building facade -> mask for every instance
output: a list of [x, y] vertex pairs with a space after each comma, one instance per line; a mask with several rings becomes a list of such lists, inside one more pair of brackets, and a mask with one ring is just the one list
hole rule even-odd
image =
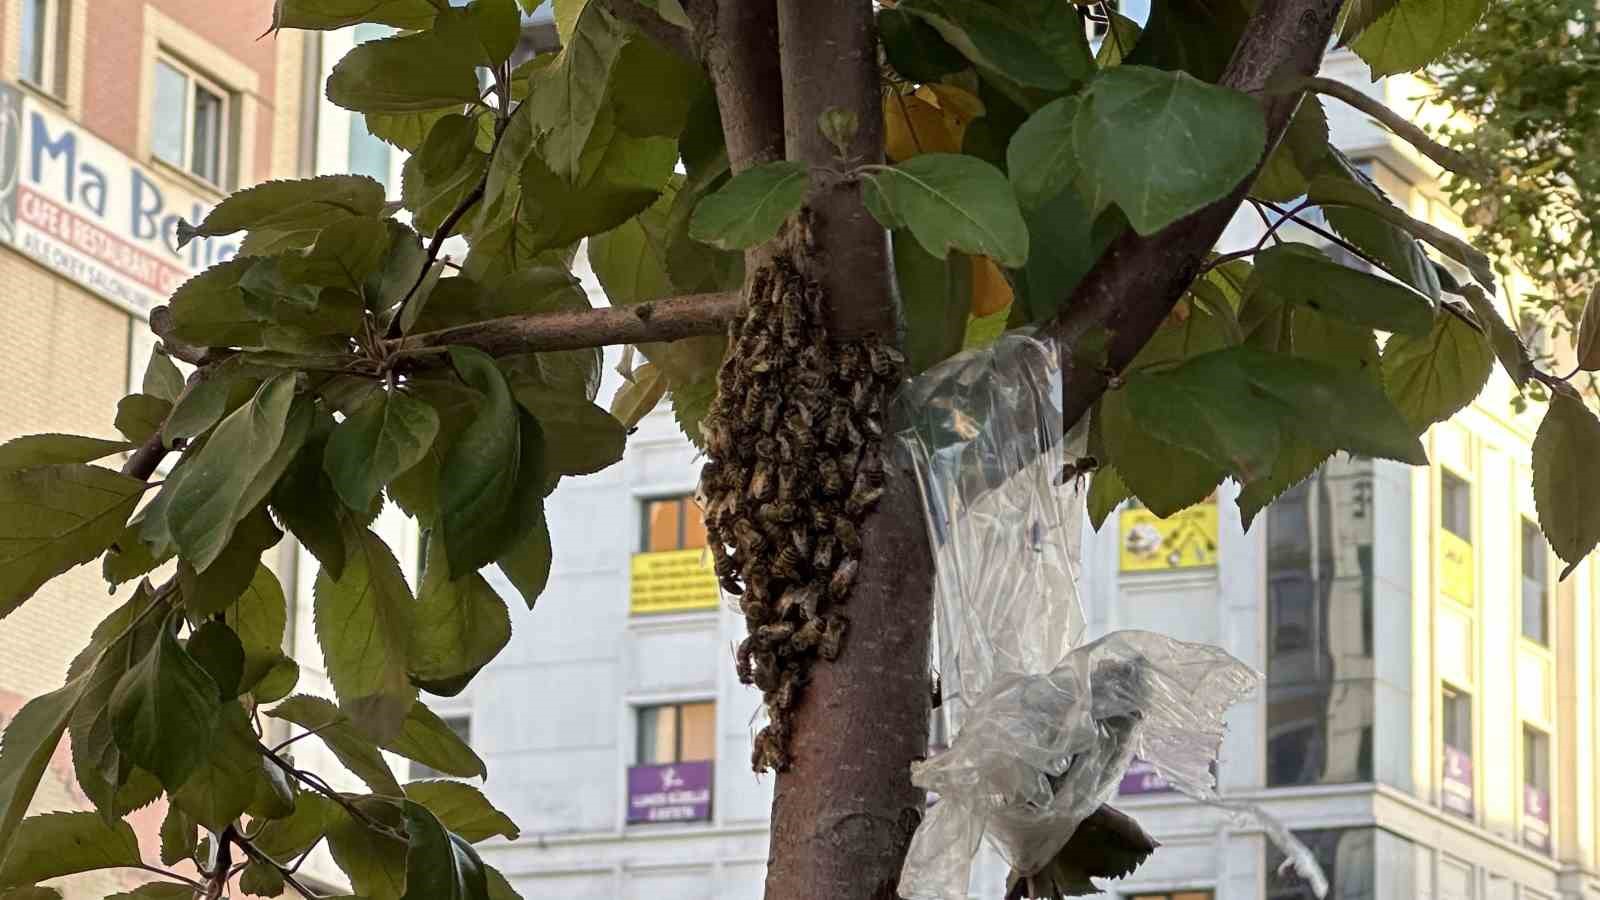
[[[120, 398], [138, 391], [153, 342], [145, 322], [148, 311], [193, 273], [236, 252], [231, 239], [201, 240], [178, 252], [173, 237], [178, 217], [194, 220], [229, 191], [269, 178], [310, 173], [312, 160], [300, 139], [304, 101], [304, 43], [298, 33], [257, 40], [271, 25], [271, 5], [249, 0], [0, 0], [0, 291], [6, 298], [0, 321], [8, 346], [0, 361], [0, 441], [25, 433], [60, 432], [116, 438], [113, 421]], [[126, 597], [109, 594], [97, 566], [84, 566], [52, 582], [0, 624], [0, 724], [10, 719], [26, 700], [60, 686], [68, 664], [97, 622]], [[39, 790], [34, 811], [86, 808], [63, 742]], [[100, 898], [146, 879], [136, 872], [114, 870], [71, 878], [61, 885], [69, 898]], [[162, 810], [151, 807], [131, 817], [141, 835], [153, 841]]]

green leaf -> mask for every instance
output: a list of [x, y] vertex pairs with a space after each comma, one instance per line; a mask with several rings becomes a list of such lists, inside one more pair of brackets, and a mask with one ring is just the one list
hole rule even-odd
[[110, 824], [93, 812], [59, 812], [33, 816], [23, 820], [17, 830], [14, 846], [0, 867], [0, 888], [28, 885], [38, 881], [106, 868], [136, 866], [141, 862], [137, 840], [130, 825], [121, 821]]
[[[177, 228], [180, 247], [195, 237], [227, 235], [240, 230], [289, 232], [317, 230], [350, 217], [378, 217], [386, 201], [384, 186], [373, 178], [360, 175], [326, 175], [307, 179], [270, 181], [233, 193], [211, 209], [198, 226], [181, 223]], [[232, 262], [248, 264], [253, 260], [241, 259]], [[208, 271], [229, 266], [225, 263]]]
[[369, 786], [374, 793], [387, 796], [400, 796], [400, 786], [376, 744], [356, 729], [347, 717], [332, 702], [307, 695], [297, 695], [286, 700], [267, 712], [271, 717], [287, 721], [315, 734], [344, 766]]
[[514, 841], [521, 835], [519, 829], [507, 815], [494, 807], [477, 787], [463, 782], [451, 780], [424, 780], [408, 782], [404, 788], [406, 797], [428, 808], [446, 829], [471, 843], [479, 843], [495, 835]]
[[1461, 294], [1465, 297], [1477, 320], [1484, 330], [1496, 357], [1514, 384], [1520, 389], [1535, 370], [1528, 350], [1521, 338], [1501, 316], [1494, 303], [1480, 287], [1470, 284], [1462, 287]]
[[1532, 449], [1534, 497], [1541, 527], [1557, 555], [1569, 565], [1560, 576], [1565, 579], [1600, 541], [1600, 497], [1596, 496], [1597, 483], [1590, 472], [1595, 459], [1600, 458], [1600, 422], [1573, 389], [1563, 385], [1552, 390], [1550, 403], [1536, 435]]
[[1007, 170], [1018, 200], [1025, 210], [1038, 207], [1072, 185], [1079, 172], [1078, 157], [1073, 144], [1073, 133], [1080, 106], [1079, 96], [1067, 96], [1051, 102], [1032, 114], [1014, 134], [1007, 149]]
[[1150, 234], [1228, 194], [1256, 169], [1265, 148], [1265, 123], [1258, 103], [1242, 93], [1208, 84], [1182, 72], [1167, 72], [1141, 66], [1123, 65], [1102, 72], [1091, 84], [1080, 105], [1074, 129], [1074, 145], [1081, 169], [1079, 184], [1095, 210], [1116, 202], [1138, 233]]
[[349, 553], [341, 576], [335, 580], [327, 570], [319, 571], [314, 588], [315, 625], [329, 677], [344, 711], [358, 728], [380, 741], [397, 734], [416, 693], [407, 676], [407, 647], [413, 619], [413, 597], [396, 560], [383, 540], [365, 528], [347, 538]]
[[[1580, 370], [1589, 371], [1600, 371], [1600, 284], [1591, 291], [1582, 313], [1575, 338], [1575, 352]], [[0, 447], [0, 454], [4, 451], [5, 447]]]
[[159, 855], [163, 864], [170, 866], [193, 857], [197, 844], [197, 826], [184, 811], [174, 805], [170, 805], [159, 829], [160, 848]]
[[169, 628], [165, 628], [147, 654], [122, 677], [110, 699], [112, 726], [117, 746], [131, 762], [155, 774], [169, 791], [177, 791], [206, 758], [219, 715], [221, 700], [218, 684], [178, 642]]
[[1413, 336], [1427, 335], [1434, 326], [1436, 305], [1432, 299], [1406, 285], [1334, 262], [1318, 250], [1302, 244], [1284, 243], [1266, 249], [1255, 255], [1253, 278], [1286, 299], [1303, 303], [1313, 309], [1366, 327]]
[[466, 778], [485, 777], [487, 773], [486, 765], [455, 732], [420, 700], [414, 703], [398, 736], [384, 744], [385, 749], [444, 773]]
[[332, 415], [319, 410], [312, 422], [305, 442], [271, 492], [271, 507], [284, 524], [335, 579], [342, 573], [346, 556], [345, 535], [341, 522], [345, 519], [344, 509], [324, 468], [326, 449], [334, 424]]
[[545, 436], [544, 464], [548, 472], [557, 475], [587, 475], [603, 470], [622, 459], [627, 431], [618, 420], [605, 410], [579, 396], [561, 393], [541, 385], [519, 385], [514, 389], [517, 402], [537, 417]]
[[281, 655], [253, 689], [251, 693], [254, 700], [260, 704], [276, 702], [289, 694], [297, 685], [300, 673], [299, 664], [287, 655]]
[[534, 608], [536, 600], [547, 586], [552, 562], [552, 548], [542, 503], [537, 507], [537, 515], [526, 534], [514, 545], [496, 560], [496, 564], [522, 597], [530, 610]]
[[1400, 335], [1392, 336], [1383, 349], [1382, 362], [1384, 382], [1394, 403], [1406, 417], [1415, 432], [1420, 432], [1435, 422], [1444, 421], [1471, 402], [1485, 385], [1494, 365], [1493, 351], [1483, 334], [1455, 315], [1444, 314], [1438, 317], [1429, 335], [1416, 338]]
[[203, 572], [198, 572], [186, 561], [179, 561], [178, 578], [185, 609], [193, 620], [222, 612], [245, 592], [253, 579], [262, 554], [277, 544], [282, 537], [264, 506], [258, 506], [240, 522], [229, 542], [214, 562]]
[[[88, 676], [78, 676], [61, 688], [28, 701], [7, 723], [0, 735], [0, 873], [8, 865], [19, 838], [19, 827], [74, 711], [89, 681]], [[34, 864], [27, 853], [16, 853], [17, 866]]]
[[475, 61], [468, 49], [433, 32], [421, 32], [363, 42], [346, 53], [334, 67], [327, 81], [327, 98], [335, 104], [355, 112], [414, 113], [474, 103], [480, 91], [476, 75]]
[[521, 22], [514, 0], [473, 0], [470, 5], [442, 10], [433, 27], [442, 41], [460, 45], [471, 57], [476, 65], [495, 67], [507, 61], [515, 50], [521, 34]]
[[[975, 64], [1021, 85], [1056, 91], [1068, 89], [1090, 77], [1096, 70], [1080, 23], [1064, 21], [1075, 17], [1053, 13], [1057, 21], [1031, 21], [1016, 10], [977, 0], [906, 0], [895, 7], [932, 25], [942, 37]], [[1062, 33], [1052, 26], [1076, 29], [1076, 40], [1061, 40]]]
[[[349, 877], [354, 894], [366, 900], [399, 900], [406, 891], [406, 844], [370, 827], [341, 810], [334, 818], [327, 829], [327, 840], [336, 864]], [[388, 826], [395, 834], [401, 831], [405, 823], [400, 811], [389, 799], [360, 798], [352, 801], [366, 816]]]
[[[62, 900], [62, 895], [59, 890], [51, 887], [27, 886], [8, 889], [0, 889], [0, 900]], [[108, 900], [114, 900], [123, 895], [116, 895]]]
[[1007, 268], [1023, 266], [1029, 255], [1028, 232], [1009, 183], [997, 169], [974, 157], [951, 154], [923, 154], [892, 167], [874, 167], [863, 175], [863, 199], [872, 215], [886, 228], [907, 227], [929, 253], [942, 259], [953, 249], [974, 255], [988, 255]]
[[192, 470], [182, 479], [167, 506], [168, 525], [183, 557], [201, 573], [221, 554], [238, 522], [249, 509], [240, 507], [256, 478], [268, 467], [284, 438], [295, 390], [295, 374], [284, 373], [263, 384], [250, 402], [223, 419], [188, 468]]
[[488, 900], [487, 882], [482, 862], [469, 843], [447, 831], [427, 808], [408, 799], [403, 806], [409, 840], [406, 858], [406, 892], [402, 900]]
[[106, 469], [87, 465], [56, 464], [0, 474], [0, 619], [16, 609], [48, 580], [101, 554], [119, 537], [145, 486], [141, 481]]
[[238, 258], [212, 267], [181, 284], [168, 301], [173, 320], [172, 336], [177, 340], [198, 346], [261, 346], [264, 339], [264, 325], [247, 305], [238, 281], [256, 261], [246, 258]]
[[176, 403], [184, 388], [186, 379], [165, 351], [158, 346], [152, 352], [142, 379], [142, 393], [158, 397], [171, 403]]
[[1434, 247], [1441, 253], [1465, 266], [1485, 288], [1492, 291], [1496, 288], [1493, 266], [1487, 256], [1463, 240], [1438, 227], [1412, 217], [1383, 197], [1377, 188], [1346, 163], [1334, 174], [1321, 174], [1312, 179], [1307, 198], [1325, 209], [1341, 206], [1348, 206], [1367, 211]]
[[365, 22], [388, 25], [400, 29], [412, 30], [428, 28], [432, 23], [440, 7], [430, 0], [277, 0], [274, 10], [273, 29], [288, 28], [314, 30], [333, 30]]
[[277, 897], [283, 893], [286, 886], [282, 874], [274, 867], [252, 860], [245, 866], [238, 879], [239, 888], [242, 893], [253, 896], [268, 897]]
[[203, 763], [170, 798], [201, 826], [212, 832], [220, 832], [244, 813], [254, 800], [266, 776], [264, 767], [269, 764], [262, 754], [248, 714], [239, 703], [223, 703], [214, 734], [202, 747]]
[[772, 240], [789, 217], [799, 210], [809, 185], [808, 168], [801, 162], [779, 161], [753, 167], [733, 177], [723, 187], [701, 200], [690, 221], [689, 234], [694, 240], [729, 250], [752, 247]]
[[329, 823], [344, 813], [331, 801], [315, 793], [306, 792], [298, 796], [294, 812], [290, 816], [266, 822], [253, 840], [255, 847], [271, 858], [277, 860], [293, 860], [315, 845], [326, 833]]
[[1286, 491], [1312, 474], [1332, 456], [1333, 449], [1296, 440], [1289, 440], [1283, 447], [1269, 472], [1242, 487], [1237, 499], [1243, 526], [1247, 531], [1258, 514]]
[[1329, 149], [1329, 126], [1320, 100], [1313, 94], [1303, 99], [1280, 143], [1267, 158], [1250, 192], [1251, 197], [1282, 203], [1295, 202], [1306, 194], [1312, 174], [1324, 165]]
[[443, 118], [432, 128], [418, 153], [406, 161], [402, 174], [402, 203], [413, 212], [416, 227], [422, 233], [431, 235], [480, 182], [489, 163], [489, 156], [475, 147], [477, 123], [466, 116], [452, 115]]
[[334, 488], [349, 508], [359, 511], [367, 509], [386, 483], [421, 460], [437, 433], [439, 424], [438, 416], [429, 405], [397, 389], [390, 391], [376, 391], [340, 424], [336, 426], [327, 443], [324, 467]]
[[1042, 322], [1050, 319], [1115, 238], [1128, 229], [1123, 217], [1112, 210], [1097, 218], [1076, 189], [1062, 191], [1044, 205], [1023, 214], [1028, 227], [1030, 246], [1049, 250], [1030, 253], [1027, 263], [1016, 279], [1017, 295], [1031, 321]]
[[213, 375], [202, 379], [179, 400], [162, 430], [163, 442], [168, 448], [174, 448], [178, 440], [191, 440], [203, 434], [213, 427], [228, 412], [231, 393], [243, 386], [240, 381]]
[[962, 255], [954, 255], [941, 260], [929, 254], [907, 235], [901, 232], [894, 235], [892, 249], [895, 272], [900, 290], [905, 328], [904, 348], [907, 358], [907, 374], [914, 375], [960, 351], [971, 304], [973, 259]]
[[1399, 0], [1389, 11], [1368, 26], [1350, 46], [1371, 66], [1373, 78], [1420, 69], [1439, 58], [1475, 26], [1489, 6], [1489, 0]]
[[68, 670], [73, 679], [87, 672], [89, 677], [68, 723], [73, 767], [80, 788], [106, 819], [114, 819], [129, 809], [118, 800], [122, 788], [130, 781], [132, 765], [123, 755], [114, 738], [110, 702], [118, 683], [155, 645], [163, 617], [143, 614], [152, 602], [152, 590], [146, 581], [136, 589], [132, 598], [103, 621], [91, 643]]
[[446, 457], [439, 486], [440, 527], [451, 574], [460, 577], [492, 562], [516, 536], [506, 534], [504, 525], [509, 515], [521, 451], [516, 408], [505, 378], [488, 355], [471, 348], [453, 347], [450, 351], [451, 360], [464, 381], [484, 395], [478, 413], [459, 436]]
[[113, 426], [133, 444], [141, 444], [161, 429], [167, 415], [172, 407], [168, 401], [145, 394], [131, 394], [119, 401]]
[[535, 148], [553, 173], [570, 183], [577, 183], [583, 167], [584, 151], [603, 105], [611, 72], [627, 39], [627, 33], [600, 4], [589, 4], [580, 14], [570, 41], [565, 41], [560, 55], [555, 62], [534, 72], [530, 78], [530, 96], [526, 102], [535, 137]]
[[1087, 510], [1093, 528], [1097, 531], [1102, 528], [1107, 518], [1132, 494], [1115, 469], [1107, 466], [1101, 466], [1091, 475], [1090, 486], [1086, 499]]
[[259, 564], [247, 590], [225, 611], [224, 621], [237, 634], [243, 653], [243, 667], [239, 685], [241, 691], [249, 691], [268, 674], [280, 658], [287, 624], [287, 601], [276, 576], [263, 564]]
[[0, 445], [0, 473], [41, 466], [91, 462], [113, 454], [131, 450], [135, 446], [134, 442], [105, 440], [69, 434], [49, 433], [17, 437]]
[[630, 432], [656, 407], [665, 394], [668, 385], [665, 376], [659, 368], [652, 363], [645, 363], [634, 369], [632, 379], [625, 381], [613, 397], [611, 414]]
[[603, 115], [596, 121], [582, 155], [583, 167], [571, 178], [557, 174], [540, 154], [529, 154], [522, 168], [519, 221], [528, 226], [529, 247], [536, 251], [566, 246], [586, 236], [602, 233], [623, 223], [654, 203], [671, 177], [677, 157], [676, 141], [662, 137], [638, 137], [619, 132], [613, 115]]
[[194, 889], [188, 884], [173, 882], [149, 882], [130, 891], [109, 895], [104, 900], [192, 900]]
[[608, 102], [612, 105], [619, 129], [628, 134], [642, 137], [655, 136], [678, 138], [688, 125], [690, 111], [699, 96], [711, 90], [698, 63], [653, 40], [635, 38], [624, 45], [612, 72]]
[[430, 542], [427, 564], [419, 588], [409, 647], [412, 680], [422, 689], [449, 696], [458, 693], [475, 674], [501, 651], [510, 640], [512, 629], [510, 617], [504, 601], [480, 574], [474, 573], [451, 580], [440, 542]]
[[1156, 441], [1133, 414], [1126, 391], [1110, 391], [1102, 398], [1097, 416], [1100, 421], [1109, 460], [1134, 496], [1159, 516], [1169, 516], [1205, 499], [1224, 477], [1223, 469], [1198, 454]]
[[877, 19], [880, 40], [890, 66], [908, 80], [921, 83], [937, 82], [946, 75], [952, 74], [966, 68], [968, 63], [962, 53], [947, 43], [937, 30], [925, 20], [897, 8], [879, 8]]
[[1366, 456], [1399, 460], [1414, 465], [1427, 465], [1427, 456], [1414, 431], [1369, 373], [1294, 356], [1262, 352], [1254, 348], [1242, 347], [1223, 352], [1234, 354], [1250, 380], [1252, 390], [1275, 404], [1288, 434], [1320, 447], [1331, 447]]
[[[279, 324], [302, 328], [312, 334], [353, 333], [359, 320], [360, 302], [348, 292], [359, 293], [386, 256], [390, 245], [390, 233], [385, 220], [352, 217], [335, 222], [323, 229], [311, 249], [303, 255], [291, 254], [276, 259], [283, 276], [296, 284], [341, 288], [338, 292], [322, 291], [315, 309], [309, 310], [301, 318], [291, 318], [280, 314], [272, 318]], [[341, 308], [336, 305], [340, 297], [351, 297]]]
[[1174, 369], [1156, 373], [1138, 372], [1127, 377], [1123, 388], [1133, 416], [1154, 440], [1198, 454], [1243, 481], [1266, 472], [1279, 449], [1280, 425], [1276, 408], [1252, 390], [1250, 379], [1237, 358], [1225, 350], [1199, 356]]
[[233, 699], [239, 695], [245, 660], [244, 648], [238, 635], [224, 622], [209, 620], [198, 627], [188, 641], [185, 649], [194, 662], [211, 677], [218, 690], [220, 699], [225, 700]]

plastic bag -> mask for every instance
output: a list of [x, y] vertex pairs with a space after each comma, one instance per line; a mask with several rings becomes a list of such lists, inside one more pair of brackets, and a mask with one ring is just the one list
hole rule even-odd
[[[1064, 437], [1061, 410], [1062, 369], [1054, 342], [1011, 331], [989, 348], [957, 356], [914, 379], [898, 395], [895, 419], [901, 449], [909, 454], [918, 477], [935, 558], [936, 648], [943, 700], [939, 710], [954, 738], [949, 748], [913, 766], [912, 781], [940, 797], [915, 834], [899, 882], [900, 895], [911, 900], [965, 900], [973, 857], [985, 835], [1018, 872], [1037, 872], [1059, 851], [1083, 820], [1111, 797], [1135, 754], [1149, 763], [1176, 788], [1198, 799], [1217, 803], [1211, 771], [1224, 731], [1223, 712], [1258, 686], [1261, 676], [1222, 650], [1146, 632], [1122, 631], [1084, 645], [1085, 622], [1077, 592], [1083, 515], [1083, 492], [1062, 478], [1071, 443], [1082, 445], [1082, 433]], [[1267, 832], [1289, 842], [1287, 856], [1297, 869], [1315, 872], [1315, 862], [1281, 827]]]

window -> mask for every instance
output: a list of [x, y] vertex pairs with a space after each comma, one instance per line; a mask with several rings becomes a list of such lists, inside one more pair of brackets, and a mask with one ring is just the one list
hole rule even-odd
[[1542, 645], [1548, 644], [1548, 547], [1540, 529], [1534, 522], [1524, 519], [1521, 524], [1521, 629], [1523, 637]]
[[701, 510], [691, 497], [681, 496], [648, 501], [644, 505], [642, 548], [647, 552], [700, 548], [706, 546], [707, 538]]
[[1448, 471], [1441, 471], [1441, 525], [1446, 530], [1467, 542], [1472, 542], [1471, 517], [1471, 487], [1470, 483]]
[[638, 707], [637, 762], [640, 766], [711, 760], [715, 758], [715, 704], [710, 701]]
[[1441, 715], [1443, 760], [1440, 802], [1443, 809], [1469, 819], [1474, 818], [1476, 811], [1474, 789], [1472, 699], [1470, 694], [1446, 684], [1442, 689]]
[[[369, 132], [364, 114], [351, 112], [348, 117], [349, 172], [372, 177], [387, 188], [390, 181], [391, 149], [389, 145]], [[353, 40], [358, 44], [386, 37], [394, 33], [394, 29], [387, 26], [363, 22], [353, 28]]]
[[220, 187], [226, 186], [228, 149], [232, 143], [229, 94], [218, 86], [167, 57], [156, 61], [154, 108], [151, 129], [151, 150], [157, 158]]
[[1551, 785], [1550, 739], [1543, 731], [1524, 724], [1523, 729], [1523, 753], [1524, 775], [1523, 798], [1523, 839], [1526, 844], [1540, 851], [1549, 852], [1552, 846], [1550, 805]]
[[35, 87], [54, 95], [64, 94], [64, 68], [62, 64], [66, 32], [64, 17], [65, 0], [23, 0], [21, 9], [19, 67], [21, 78]]
[[1548, 735], [1540, 730], [1528, 725], [1523, 725], [1524, 784], [1540, 791], [1548, 793], [1550, 786], [1550, 744]]
[[1446, 746], [1470, 755], [1473, 743], [1472, 738], [1472, 721], [1471, 694], [1446, 685], [1443, 689], [1442, 704], [1443, 742]]
[[[462, 714], [455, 715], [441, 715], [440, 718], [446, 726], [464, 742], [470, 746], [471, 742], [471, 724], [470, 715]], [[413, 761], [410, 766], [412, 780], [427, 779], [449, 778], [454, 777], [434, 769], [422, 763]]]
[[1209, 890], [1186, 890], [1181, 891], [1158, 893], [1142, 893], [1129, 896], [1129, 900], [1214, 900], [1214, 893]]

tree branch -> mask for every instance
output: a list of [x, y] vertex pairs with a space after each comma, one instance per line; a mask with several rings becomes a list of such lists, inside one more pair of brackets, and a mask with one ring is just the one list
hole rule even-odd
[[661, 299], [630, 306], [551, 312], [505, 317], [414, 335], [385, 343], [399, 361], [438, 352], [451, 345], [473, 346], [493, 356], [588, 348], [608, 345], [668, 341], [723, 332], [741, 302], [739, 295], [731, 293], [708, 293]]
[[615, 18], [637, 28], [648, 37], [677, 54], [690, 59], [695, 59], [688, 32], [662, 18], [654, 11], [633, 0], [601, 0], [601, 5]]
[[1309, 77], [1298, 83], [1296, 90], [1309, 90], [1335, 98], [1370, 116], [1444, 169], [1481, 182], [1486, 180], [1487, 176], [1480, 167], [1463, 154], [1432, 139], [1419, 127], [1393, 109], [1354, 86], [1323, 77]]
[[[1115, 240], [1063, 304], [1047, 331], [1062, 343], [1065, 369], [1064, 424], [1071, 429], [1108, 388], [1110, 376], [1126, 367], [1149, 340], [1198, 273], [1206, 257], [1246, 197], [1261, 164], [1227, 196], [1153, 235], [1142, 236], [1130, 231]], [[1274, 92], [1271, 85], [1295, 82], [1315, 74], [1330, 40], [1343, 0], [1279, 0], [1258, 5], [1220, 82], [1224, 86], [1257, 96], [1265, 114], [1268, 138], [1262, 163], [1280, 140], [1300, 102], [1301, 94]]]
[[731, 169], [736, 174], [751, 166], [783, 158], [784, 136], [782, 81], [780, 66], [776, 0], [686, 0], [684, 7], [693, 25], [693, 47], [709, 74], [716, 93]]

